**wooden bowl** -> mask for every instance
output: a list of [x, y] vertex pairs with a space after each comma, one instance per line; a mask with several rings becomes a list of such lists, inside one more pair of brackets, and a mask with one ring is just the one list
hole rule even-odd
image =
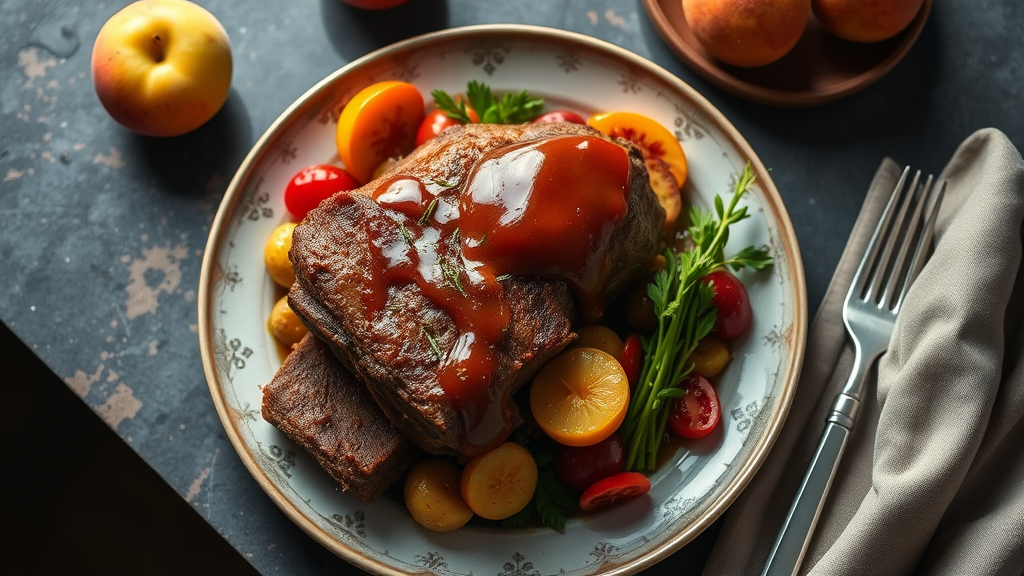
[[903, 58], [920, 34], [931, 10], [932, 0], [925, 0], [919, 13], [907, 28], [889, 40], [871, 44], [850, 42], [830, 35], [811, 14], [806, 30], [794, 48], [781, 59], [769, 65], [753, 68], [743, 68], [729, 65], [715, 59], [696, 39], [684, 18], [681, 0], [644, 0], [645, 7], [655, 27], [663, 39], [688, 66], [705, 79], [734, 94], [759, 103], [785, 107], [799, 107], [817, 105], [844, 97], [866, 87], [886, 74]]

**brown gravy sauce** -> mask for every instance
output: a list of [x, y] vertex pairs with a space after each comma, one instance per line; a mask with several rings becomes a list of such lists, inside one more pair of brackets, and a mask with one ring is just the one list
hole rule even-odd
[[626, 217], [629, 159], [623, 147], [594, 136], [558, 136], [506, 146], [486, 153], [467, 175], [465, 183], [423, 182], [408, 176], [395, 176], [381, 182], [371, 196], [384, 209], [363, 223], [373, 246], [374, 269], [369, 271], [361, 295], [367, 320], [381, 312], [387, 303], [387, 287], [415, 283], [425, 297], [450, 315], [460, 336], [450, 350], [439, 349], [430, 337], [438, 357], [436, 372], [439, 384], [464, 419], [466, 432], [461, 448], [467, 458], [487, 451], [504, 441], [512, 431], [490, 380], [496, 371], [496, 354], [509, 324], [510, 311], [501, 282], [508, 275], [537, 275], [564, 280], [574, 289], [584, 320], [594, 321], [603, 313], [603, 285], [610, 266], [608, 250], [613, 230]]

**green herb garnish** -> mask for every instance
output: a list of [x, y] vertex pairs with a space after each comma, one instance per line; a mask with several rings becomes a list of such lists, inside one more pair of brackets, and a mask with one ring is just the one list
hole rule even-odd
[[[544, 103], [543, 98], [532, 96], [526, 90], [504, 94], [500, 100], [495, 98], [489, 86], [474, 79], [467, 84], [466, 97], [471, 107], [477, 114], [481, 123], [500, 124], [519, 124], [527, 122], [539, 116], [543, 109]], [[436, 107], [444, 112], [450, 118], [463, 123], [472, 122], [466, 102], [456, 98], [441, 90], [433, 90], [432, 94]]]
[[430, 333], [430, 332], [423, 328], [423, 331], [430, 345], [438, 360], [442, 360], [442, 352], [439, 347], [434, 338]]
[[441, 266], [442, 272], [450, 284], [464, 297], [468, 295], [462, 284], [461, 277], [462, 274], [460, 269], [445, 262], [441, 262]]
[[434, 197], [428, 205], [427, 209], [418, 221], [418, 225], [423, 226], [430, 219], [436, 210], [439, 199], [438, 197]]
[[750, 189], [755, 177], [748, 163], [735, 185], [733, 197], [727, 207], [720, 196], [716, 195], [714, 214], [695, 206], [691, 210], [689, 232], [694, 242], [693, 249], [681, 253], [665, 250], [666, 268], [657, 273], [648, 290], [658, 321], [657, 333], [643, 340], [645, 358], [640, 381], [633, 395], [621, 430], [626, 443], [626, 470], [649, 471], [655, 469], [657, 452], [666, 426], [671, 400], [686, 394], [676, 386], [693, 368], [688, 359], [694, 348], [714, 327], [716, 310], [712, 304], [714, 287], [700, 280], [718, 267], [729, 265], [737, 270], [746, 266], [760, 270], [771, 264], [772, 259], [766, 250], [750, 247], [744, 249], [728, 260], [724, 259], [723, 254], [731, 225], [749, 217], [746, 206], [737, 208], [739, 198]]
[[414, 247], [414, 238], [412, 234], [405, 226], [405, 225], [400, 223], [400, 232], [406, 242], [410, 247]]

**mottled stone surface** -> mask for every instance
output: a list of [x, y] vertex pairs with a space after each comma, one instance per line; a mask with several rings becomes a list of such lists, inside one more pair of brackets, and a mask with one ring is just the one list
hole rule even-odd
[[[414, 0], [399, 10], [377, 13], [353, 10], [336, 1], [200, 0], [221, 21], [231, 37], [235, 62], [232, 92], [223, 110], [208, 125], [182, 138], [161, 140], [139, 137], [116, 125], [98, 103], [89, 76], [90, 48], [102, 23], [128, 1], [3, 0], [0, 13], [0, 318], [96, 413], [261, 572], [267, 574], [337, 574], [352, 569], [298, 530], [266, 497], [236, 457], [213, 408], [200, 361], [196, 324], [199, 271], [210, 223], [233, 172], [256, 139], [291, 102], [322, 77], [371, 50], [415, 34], [467, 24], [509, 22], [553, 26], [592, 35], [648, 57], [693, 85], [732, 121], [770, 168], [792, 218], [803, 252], [812, 315], [824, 293], [875, 169], [884, 156], [938, 173], [961, 140], [980, 127], [995, 126], [1024, 149], [1024, 7], [1015, 0], [936, 2], [929, 22], [910, 54], [879, 83], [841, 101], [810, 109], [781, 110], [753, 104], [715, 88], [687, 69], [660, 39], [640, 3], [609, 0]], [[685, 574], [693, 555], [685, 548], [651, 572]]]

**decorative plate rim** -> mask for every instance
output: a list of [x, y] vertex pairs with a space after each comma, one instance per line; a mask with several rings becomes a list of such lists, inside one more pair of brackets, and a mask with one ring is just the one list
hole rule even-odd
[[291, 521], [315, 540], [339, 556], [362, 569], [380, 574], [397, 575], [405, 573], [347, 547], [312, 522], [275, 486], [241, 435], [238, 419], [224, 396], [226, 390], [220, 384], [214, 355], [213, 286], [224, 272], [218, 264], [222, 241], [239, 202], [250, 172], [271, 148], [270, 143], [287, 129], [292, 119], [302, 114], [319, 93], [347, 74], [367, 64], [395, 53], [414, 50], [447, 40], [497, 35], [562, 41], [582, 45], [643, 70], [679, 91], [721, 128], [724, 136], [751, 163], [777, 227], [777, 235], [791, 259], [789, 266], [793, 304], [789, 340], [792, 344], [787, 363], [779, 367], [787, 374], [780, 391], [778, 408], [769, 420], [746, 460], [739, 467], [733, 482], [707, 506], [697, 519], [647, 553], [600, 574], [630, 574], [654, 565], [680, 548], [713, 523], [738, 496], [762, 464], [780, 432], [795, 395], [805, 349], [807, 325], [807, 301], [803, 265], [794, 230], [779, 193], [768, 172], [751, 147], [722, 113], [694, 89], [651, 61], [610, 43], [578, 33], [532, 25], [489, 24], [453, 28], [414, 37], [374, 51], [345, 65], [318, 82], [284, 110], [256, 142], [235, 173], [211, 226], [201, 268], [198, 304], [198, 331], [204, 371], [214, 404], [227, 436], [246, 467], [263, 490]]

